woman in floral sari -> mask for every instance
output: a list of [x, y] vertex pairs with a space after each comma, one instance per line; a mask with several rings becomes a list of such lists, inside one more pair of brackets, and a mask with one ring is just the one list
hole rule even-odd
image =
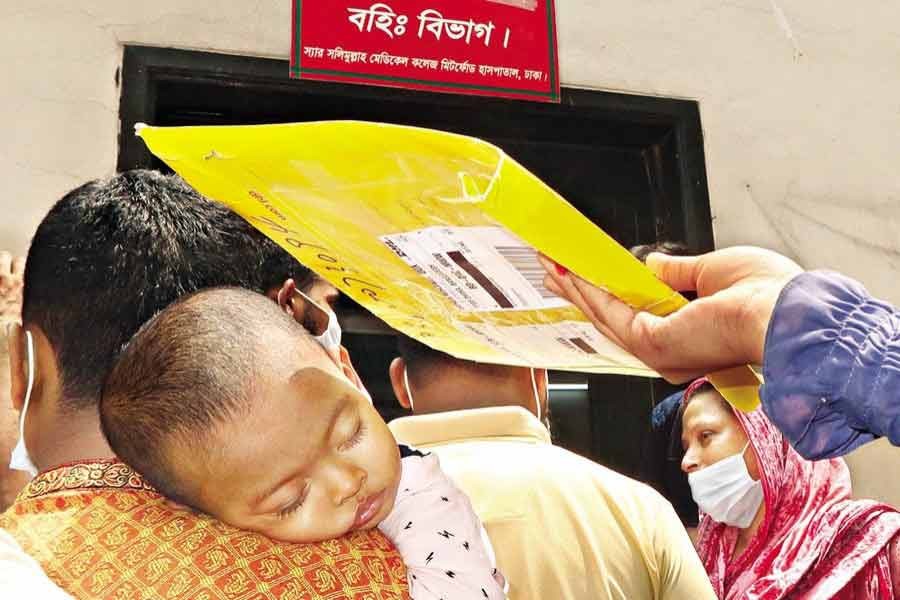
[[742, 599], [776, 600], [781, 598], [814, 599], [900, 599], [900, 513], [895, 509], [875, 501], [851, 500], [850, 474], [843, 458], [811, 462], [800, 457], [760, 410], [748, 413], [733, 410], [705, 379], [700, 379], [685, 392], [681, 410], [681, 440], [685, 453], [682, 463], [702, 515], [699, 529], [698, 550], [718, 597], [723, 600]]

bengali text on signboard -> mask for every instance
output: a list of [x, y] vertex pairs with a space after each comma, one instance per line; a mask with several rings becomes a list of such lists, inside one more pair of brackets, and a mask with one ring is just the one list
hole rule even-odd
[[297, 78], [377, 85], [553, 102], [559, 101], [558, 64], [553, 0], [389, 0], [385, 2], [366, 0], [294, 0], [291, 76]]

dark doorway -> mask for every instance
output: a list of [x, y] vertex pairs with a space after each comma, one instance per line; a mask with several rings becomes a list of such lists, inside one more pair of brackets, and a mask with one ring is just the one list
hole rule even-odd
[[[543, 104], [372, 87], [290, 80], [288, 61], [126, 45], [122, 75], [121, 124], [118, 169], [142, 167], [165, 168], [132, 133], [135, 122], [163, 125], [253, 124], [338, 119], [370, 120], [433, 128], [479, 137], [498, 145], [550, 185], [624, 246], [660, 241], [679, 241], [695, 252], [711, 250], [713, 243], [699, 111], [697, 102], [563, 88], [560, 104]], [[557, 407], [557, 442], [622, 472], [650, 481], [659, 480], [658, 459], [649, 452], [649, 410], [669, 390], [664, 384], [643, 379], [554, 372], [550, 382], [569, 385], [552, 398]], [[387, 377], [387, 365], [395, 353], [393, 331], [358, 306], [344, 299], [338, 308], [348, 341], [379, 408], [388, 419], [397, 413]]]

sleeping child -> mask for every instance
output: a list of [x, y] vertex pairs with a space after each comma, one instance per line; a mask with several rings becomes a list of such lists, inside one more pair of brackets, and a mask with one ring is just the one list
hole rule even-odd
[[347, 379], [313, 336], [268, 298], [246, 290], [221, 288], [190, 295], [158, 314], [137, 333], [119, 357], [105, 384], [100, 408], [103, 431], [116, 454], [170, 500], [207, 513], [228, 524], [292, 543], [311, 543], [340, 537], [353, 531], [378, 527], [394, 544], [406, 564], [411, 598], [505, 599], [505, 581], [495, 568], [493, 549], [467, 497], [441, 470], [436, 456], [398, 445], [367, 397]]

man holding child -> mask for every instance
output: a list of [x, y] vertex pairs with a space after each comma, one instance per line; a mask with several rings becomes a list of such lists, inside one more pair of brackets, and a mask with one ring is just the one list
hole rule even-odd
[[185, 294], [227, 284], [274, 296], [288, 277], [325, 305], [334, 294], [330, 286], [317, 286], [313, 275], [230, 211], [199, 196], [178, 178], [147, 171], [132, 171], [83, 185], [63, 197], [46, 216], [36, 232], [26, 262], [22, 325], [14, 327], [9, 341], [13, 402], [25, 421], [18, 465], [36, 476], [0, 520], [0, 525], [68, 592], [78, 597], [311, 598], [406, 598], [406, 573], [401, 559], [388, 540], [377, 531], [362, 531], [328, 542], [303, 544], [279, 543], [259, 534], [235, 529], [205, 515], [177, 509], [128, 466], [117, 460], [102, 434], [97, 409], [103, 383], [120, 349], [148, 319]]

